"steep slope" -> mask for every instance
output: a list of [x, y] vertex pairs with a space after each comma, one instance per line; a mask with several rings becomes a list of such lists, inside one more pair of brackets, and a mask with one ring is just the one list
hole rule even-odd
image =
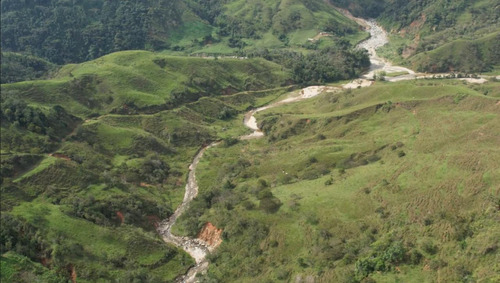
[[284, 85], [288, 77], [287, 73], [281, 70], [280, 66], [261, 59], [241, 60], [236, 59], [218, 60], [170, 56], [144, 51], [129, 51], [111, 54], [95, 60], [76, 65], [67, 65], [59, 69], [51, 80], [30, 82], [23, 82], [2, 85], [2, 96], [16, 96], [32, 103], [40, 103], [52, 105], [58, 104], [67, 109], [72, 113], [81, 117], [110, 113], [148, 113], [162, 109], [171, 109], [183, 103], [195, 101], [203, 96], [229, 94], [241, 91], [276, 87]]
[[167, 56], [143, 51], [115, 53], [83, 64], [63, 66], [51, 80], [2, 84], [1, 131], [2, 135], [1, 190], [1, 220], [0, 247], [2, 255], [2, 281], [10, 281], [21, 276], [44, 281], [77, 278], [78, 282], [94, 282], [98, 280], [156, 282], [170, 281], [185, 273], [193, 263], [192, 259], [180, 249], [164, 243], [155, 230], [158, 221], [169, 217], [182, 200], [188, 165], [198, 149], [204, 144], [245, 131], [234, 126], [239, 111], [273, 100], [289, 88], [283, 86], [290, 76], [279, 65], [260, 59], [243, 60], [233, 59], [212, 60], [197, 58]]
[[[114, 51], [132, 49], [143, 49], [147, 47], [153, 49], [162, 49], [168, 46], [167, 39], [172, 30], [183, 26], [183, 17], [190, 12], [183, 1], [153, 1], [149, 0], [139, 1], [113, 1], [91, 0], [74, 2], [53, 0], [47, 1], [21, 1], [2, 0], [2, 51], [28, 52], [33, 55], [45, 58], [55, 63], [60, 64], [72, 62], [79, 62], [96, 58]], [[198, 17], [197, 22], [203, 22]]]
[[499, 11], [500, 7], [498, 2], [489, 0], [457, 1], [441, 0], [437, 1], [363, 0], [350, 1], [330, 0], [334, 4], [350, 10], [354, 15], [375, 18], [390, 32], [391, 40], [389, 44], [380, 51], [381, 55], [399, 63], [404, 63], [417, 71], [434, 72], [446, 72], [450, 71], [471, 73], [476, 72], [487, 72], [498, 69], [500, 63], [499, 44], [500, 24]]
[[463, 72], [486, 72], [497, 68], [500, 63], [499, 43], [500, 29], [499, 11], [500, 5], [495, 1], [478, 0], [474, 1], [446, 1], [389, 1], [384, 12], [379, 16], [380, 20], [388, 29], [392, 30], [395, 38], [394, 43], [388, 48], [393, 51], [385, 54], [395, 58], [407, 58], [412, 67], [419, 71], [436, 72], [456, 71]]
[[48, 77], [51, 73], [57, 69], [55, 65], [45, 60], [32, 56], [9, 52], [1, 52], [1, 82], [2, 84], [28, 80], [43, 79]]
[[228, 282], [284, 281], [305, 282], [360, 282], [380, 281], [429, 282], [437, 279], [449, 282], [469, 280], [492, 282], [499, 280], [498, 252], [500, 235], [498, 199], [500, 182], [497, 161], [500, 157], [498, 148], [500, 117], [500, 90], [498, 82], [478, 86], [443, 80], [424, 80], [398, 83], [377, 83], [369, 88], [335, 93], [325, 93], [317, 98], [259, 112], [256, 119], [267, 136], [262, 139], [243, 141], [225, 148], [215, 147], [207, 150], [197, 169], [200, 195], [178, 222], [177, 230], [193, 236], [204, 223], [209, 222], [222, 229], [224, 240], [216, 252], [209, 257], [211, 263], [205, 279]]

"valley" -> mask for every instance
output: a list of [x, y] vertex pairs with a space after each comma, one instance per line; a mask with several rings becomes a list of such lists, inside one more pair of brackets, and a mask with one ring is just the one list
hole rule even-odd
[[[175, 223], [180, 214], [184, 212], [189, 204], [198, 195], [198, 185], [196, 179], [196, 170], [204, 152], [215, 146], [220, 145], [220, 142], [214, 142], [200, 150], [189, 167], [190, 170], [184, 200], [173, 215], [166, 221], [160, 224], [158, 230], [167, 242], [173, 243], [187, 251], [196, 261], [196, 265], [190, 269], [187, 275], [179, 278], [178, 282], [197, 282], [196, 278], [196, 274], [202, 272], [206, 272], [208, 265], [206, 258], [209, 252], [213, 252], [216, 247], [211, 247], [206, 243], [198, 239], [190, 239], [186, 237], [177, 237], [172, 235], [171, 228]], [[373, 19], [368, 21], [360, 18], [356, 18], [344, 11], [348, 17], [353, 18], [359, 23], [367, 27], [367, 30], [370, 34], [370, 38], [360, 43], [358, 47], [369, 51], [371, 65], [367, 74], [362, 75], [362, 79], [369, 79], [374, 80], [377, 73], [383, 72], [388, 73], [405, 73], [402, 75], [384, 79], [390, 82], [430, 78], [430, 76], [425, 74], [416, 75], [415, 72], [404, 67], [394, 66], [385, 60], [377, 56], [376, 50], [389, 42], [386, 33]], [[253, 132], [250, 134], [238, 137], [242, 140], [250, 140], [264, 137], [264, 133], [259, 127], [255, 115], [260, 112], [287, 104], [299, 102], [305, 99], [313, 98], [322, 93], [338, 93], [345, 89], [352, 88], [352, 82], [337, 87], [327, 86], [310, 86], [295, 92], [289, 95], [284, 99], [256, 109], [251, 110], [244, 115], [243, 124]], [[355, 88], [370, 86], [372, 83], [363, 85], [361, 80]], [[440, 74], [444, 76], [450, 76], [450, 74]], [[480, 84], [486, 81], [479, 81]]]
[[[497, 162], [500, 158], [500, 74], [497, 69], [498, 21], [488, 0], [465, 3], [369, 0], [203, 1], [153, 1], [109, 3], [88, 0], [71, 5], [54, 1], [18, 3], [2, 0], [1, 171], [1, 280], [7, 282], [467, 282], [495, 282], [500, 279], [499, 253], [500, 225], [500, 173]], [[50, 36], [43, 36], [48, 28], [54, 29]], [[400, 8], [408, 17], [397, 16]], [[442, 10], [450, 10], [445, 19]]]

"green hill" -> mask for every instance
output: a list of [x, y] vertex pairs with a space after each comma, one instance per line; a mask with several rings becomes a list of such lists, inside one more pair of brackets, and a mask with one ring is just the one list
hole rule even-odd
[[499, 13], [500, 5], [495, 1], [478, 0], [474, 1], [436, 1], [424, 2], [418, 1], [388, 2], [386, 9], [379, 17], [380, 21], [385, 25], [395, 39], [387, 48], [385, 55], [400, 60], [404, 58], [404, 62], [408, 62], [419, 71], [436, 72], [458, 71], [463, 72], [487, 72], [498, 68], [500, 64], [499, 45], [500, 28]]
[[[173, 228], [173, 233], [195, 237], [208, 221], [222, 229], [223, 243], [208, 257], [209, 271], [199, 279], [207, 282], [499, 282], [500, 176], [499, 166], [500, 84], [495, 78], [479, 86], [458, 80], [426, 79], [394, 83], [378, 81], [368, 88], [325, 93], [314, 98], [258, 112], [257, 120], [266, 137], [253, 140], [237, 139], [250, 131], [241, 124], [247, 111], [279, 101], [302, 87], [357, 78], [369, 65], [367, 53], [352, 46], [367, 35], [360, 27], [322, 0], [222, 0], [28, 1], [2, 0], [2, 81], [0, 99], [0, 195], [0, 281], [6, 282], [170, 282], [187, 272], [196, 262], [182, 249], [164, 242], [156, 231], [158, 222], [171, 216], [183, 199], [190, 162], [199, 149], [217, 140], [222, 142], [206, 151], [196, 171], [199, 194]], [[423, 71], [498, 72], [498, 5], [489, 0], [463, 1], [336, 0], [332, 2], [363, 16], [376, 17], [391, 33], [391, 43], [382, 50], [384, 55]]]
[[292, 47], [297, 48], [307, 44], [309, 38], [316, 36], [319, 31], [328, 31], [337, 36], [350, 35], [354, 43], [367, 35], [359, 30], [357, 25], [320, 0], [232, 1], [215, 0], [209, 1], [192, 0], [158, 1], [147, 0], [137, 1], [107, 1], [99, 0], [71, 2], [55, 0], [45, 1], [20, 1], [2, 0], [2, 51], [20, 52], [44, 58], [56, 64], [74, 63], [94, 59], [115, 51], [141, 49], [183, 51], [186, 55], [191, 53], [232, 54], [248, 48], [273, 48]]
[[147, 281], [152, 282], [169, 281], [182, 274], [193, 264], [192, 259], [181, 250], [164, 243], [155, 232], [155, 223], [168, 217], [182, 201], [188, 164], [200, 146], [211, 141], [244, 133], [235, 117], [248, 107], [258, 106], [276, 98], [290, 88], [285, 86], [291, 75], [280, 66], [262, 59], [223, 59], [215, 60], [187, 57], [173, 57], [145, 51], [131, 51], [111, 54], [93, 61], [61, 67], [51, 80], [44, 80], [2, 84], [1, 132], [2, 138], [1, 184], [2, 230], [0, 238], [2, 257], [2, 281], [11, 281], [23, 274], [34, 280], [65, 280], [75, 269], [79, 282], [94, 282], [98, 280]]
[[[228, 148], [214, 147], [207, 151], [197, 170], [201, 193], [178, 223], [177, 231], [194, 236], [203, 223], [210, 222], [224, 230], [224, 242], [210, 258], [211, 264], [206, 278], [213, 281], [234, 282], [298, 281], [306, 279], [317, 282], [432, 282], [438, 279], [447, 282], [473, 281], [494, 282], [499, 279], [498, 248], [500, 236], [499, 217], [500, 172], [497, 165], [500, 154], [498, 147], [500, 118], [499, 113], [500, 90], [498, 82], [476, 87], [458, 81], [431, 80], [425, 81], [380, 84], [364, 89], [325, 94], [316, 98], [259, 112], [257, 119], [267, 136], [262, 139], [239, 143]], [[489, 90], [488, 96], [483, 95], [483, 90]]]
[[391, 42], [380, 50], [380, 54], [398, 63], [407, 65], [419, 71], [428, 72], [447, 72], [451, 71], [471, 73], [497, 71], [500, 64], [500, 56], [498, 52], [500, 48], [498, 37], [500, 33], [499, 2], [490, 0], [458, 1], [438, 0], [440, 1], [398, 0], [358, 0], [352, 1], [330, 0], [336, 5], [350, 10], [356, 16], [376, 18], [390, 33]]
[[51, 80], [19, 83], [2, 85], [2, 95], [7, 96], [15, 96], [31, 103], [41, 103], [47, 105], [61, 105], [75, 115], [83, 117], [108, 113], [148, 113], [164, 109], [171, 109], [184, 103], [194, 101], [203, 96], [229, 94], [242, 91], [283, 86], [289, 76], [280, 66], [261, 59], [240, 60], [236, 59], [212, 60], [208, 59], [170, 56], [144, 51], [129, 51], [111, 54], [95, 60], [76, 65], [67, 65], [59, 69]]

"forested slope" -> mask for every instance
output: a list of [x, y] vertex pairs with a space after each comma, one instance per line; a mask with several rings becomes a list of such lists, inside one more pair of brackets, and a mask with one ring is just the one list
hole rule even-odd
[[203, 49], [212, 53], [234, 53], [243, 47], [256, 45], [264, 47], [284, 47], [289, 44], [297, 45], [307, 43], [307, 38], [315, 36], [320, 30], [327, 30], [339, 35], [359, 33], [356, 25], [329, 6], [318, 0], [250, 1], [224, 1], [220, 0], [204, 1], [193, 0], [157, 1], [148, 0], [136, 1], [114, 1], [92, 0], [74, 2], [57, 0], [41, 1], [24, 1], [2, 0], [2, 51], [23, 52], [43, 58], [58, 64], [80, 62], [93, 59], [115, 51], [137, 49], [159, 50], [168, 49], [193, 51]]
[[487, 72], [498, 68], [500, 64], [500, 19], [500, 4], [496, 1], [483, 0], [467, 1], [463, 0], [457, 1], [442, 0], [434, 1], [364, 0], [351, 1], [331, 0], [332, 3], [348, 9], [356, 15], [376, 18], [390, 33], [392, 42], [380, 52], [385, 56], [400, 63], [405, 63], [418, 71], [435, 72], [447, 72], [451, 71], [466, 72]]

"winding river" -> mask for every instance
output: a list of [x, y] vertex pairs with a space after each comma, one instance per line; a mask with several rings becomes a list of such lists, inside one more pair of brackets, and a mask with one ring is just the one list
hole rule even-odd
[[[255, 114], [261, 111], [285, 104], [295, 102], [314, 97], [323, 92], [335, 92], [351, 88], [367, 87], [372, 85], [375, 73], [385, 71], [386, 73], [399, 72], [405, 72], [408, 74], [392, 78], [386, 78], [387, 81], [397, 81], [431, 77], [428, 75], [417, 74], [410, 69], [398, 66], [394, 66], [387, 61], [377, 56], [376, 49], [384, 45], [388, 42], [387, 33], [373, 20], [367, 20], [359, 18], [355, 18], [346, 11], [341, 11], [347, 16], [355, 20], [365, 27], [370, 34], [370, 38], [360, 43], [357, 48], [363, 48], [368, 49], [371, 65], [368, 73], [355, 80], [340, 87], [324, 86], [312, 86], [293, 92], [286, 98], [282, 100], [250, 111], [245, 114], [243, 121], [244, 126], [254, 131], [250, 134], [239, 137], [242, 140], [261, 138], [265, 135], [258, 126]], [[219, 144], [219, 142], [215, 142], [203, 148], [197, 153], [189, 167], [189, 172], [183, 201], [172, 215], [167, 219], [161, 222], [157, 230], [163, 238], [165, 242], [173, 244], [183, 249], [195, 259], [196, 263], [186, 274], [176, 279], [176, 282], [196, 282], [196, 274], [203, 272], [208, 268], [207, 254], [213, 251], [214, 247], [212, 247], [202, 240], [196, 238], [182, 237], [176, 236], [171, 233], [171, 229], [177, 219], [187, 208], [189, 204], [198, 194], [198, 185], [196, 179], [196, 169], [201, 158], [206, 150]]]
[[[170, 243], [184, 250], [195, 259], [196, 264], [184, 275], [177, 278], [175, 282], [196, 282], [196, 274], [203, 272], [208, 268], [207, 254], [212, 251], [212, 247], [202, 240], [196, 238], [182, 237], [173, 235], [171, 231], [172, 227], [180, 215], [187, 209], [189, 204], [198, 195], [198, 185], [196, 179], [196, 169], [200, 160], [207, 149], [218, 145], [220, 142], [214, 142], [200, 150], [195, 156], [189, 168], [189, 172], [185, 189], [185, 194], [182, 202], [171, 216], [167, 219], [159, 223], [157, 230], [165, 242]], [[333, 92], [340, 91], [344, 88], [354, 88], [368, 86], [372, 84], [361, 78], [341, 87], [321, 86], [311, 86], [292, 93], [286, 98], [280, 101], [247, 112], [243, 121], [244, 125], [253, 131], [251, 134], [239, 137], [243, 140], [253, 139], [263, 137], [264, 133], [259, 128], [256, 119], [254, 115], [259, 112], [268, 109], [285, 104], [295, 102], [314, 97], [323, 92]], [[379, 64], [374, 60], [379, 60], [374, 51], [377, 47], [374, 43], [382, 42], [387, 39], [380, 39], [385, 33], [379, 30], [383, 30], [373, 22], [368, 30], [371, 34], [370, 38], [362, 43], [364, 48], [373, 48], [373, 52], [369, 53], [373, 64]]]

